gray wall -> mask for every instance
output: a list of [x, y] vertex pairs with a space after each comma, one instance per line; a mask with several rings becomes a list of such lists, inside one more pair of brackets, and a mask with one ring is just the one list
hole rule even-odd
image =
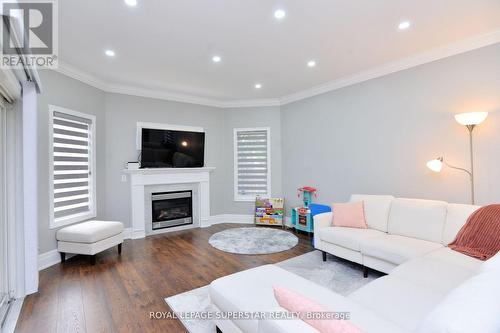
[[453, 114], [462, 112], [479, 111], [492, 111], [487, 120], [474, 130], [476, 156], [476, 187], [477, 201], [481, 204], [500, 201], [500, 111], [500, 95], [500, 44], [462, 54], [290, 104], [281, 108], [282, 128], [283, 188], [288, 204], [299, 202], [294, 194], [297, 187], [304, 185], [316, 186], [319, 190], [318, 202], [327, 203], [347, 200], [351, 193], [391, 194], [398, 196], [438, 199], [454, 202], [469, 203], [469, 180], [466, 174], [445, 167], [439, 175], [426, 169], [425, 162], [443, 154], [450, 163], [464, 167], [468, 167], [468, 131], [454, 120]]
[[49, 229], [49, 155], [49, 105], [51, 104], [81, 112], [96, 115], [96, 137], [97, 143], [96, 148], [97, 206], [97, 218], [104, 218], [105, 200], [105, 180], [106, 176], [105, 163], [106, 156], [105, 151], [105, 116], [104, 112], [105, 94], [100, 90], [53, 71], [39, 70], [43, 92], [38, 97], [38, 203], [39, 225], [39, 253], [47, 252], [56, 248], [55, 233], [57, 229]]
[[225, 110], [225, 127], [224, 132], [225, 156], [223, 160], [227, 176], [224, 183], [224, 192], [225, 200], [224, 213], [231, 214], [253, 214], [254, 208], [254, 202], [234, 202], [234, 167], [233, 128], [270, 127], [271, 147], [271, 190], [273, 196], [282, 196], [282, 183], [281, 173], [282, 169], [281, 158], [281, 132], [280, 111], [280, 107], [258, 107], [256, 108], [243, 108], [229, 109]]
[[105, 181], [106, 193], [106, 219], [123, 221], [126, 227], [130, 227], [130, 189], [129, 178], [126, 183], [121, 181], [122, 171], [127, 161], [137, 160], [136, 140], [136, 122], [149, 122], [204, 127], [206, 134], [205, 166], [217, 167], [211, 175], [210, 183], [211, 209], [211, 215], [222, 214], [224, 205], [224, 196], [222, 184], [226, 182], [226, 175], [224, 162], [225, 156], [223, 149], [224, 143], [223, 129], [224, 125], [224, 110], [211, 107], [146, 98], [117, 94], [106, 94], [106, 132], [105, 136], [106, 148], [106, 177]]

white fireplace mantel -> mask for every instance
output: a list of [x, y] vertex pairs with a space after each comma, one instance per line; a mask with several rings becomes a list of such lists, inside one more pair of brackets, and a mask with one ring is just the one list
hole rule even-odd
[[[213, 167], [205, 167], [201, 168], [168, 168], [138, 169], [136, 170], [126, 169], [122, 171], [130, 176], [131, 200], [131, 211], [132, 239], [145, 238], [147, 229], [146, 223], [152, 223], [146, 219], [147, 208], [146, 205], [151, 203], [150, 199], [146, 198], [147, 193], [146, 188], [150, 186], [173, 185], [177, 185], [188, 184], [196, 186], [197, 194], [193, 201], [193, 207], [198, 213], [190, 227], [198, 227], [208, 222], [210, 215], [210, 202], [209, 177], [211, 172], [216, 169]], [[186, 227], [164, 229], [164, 232], [185, 229]]]

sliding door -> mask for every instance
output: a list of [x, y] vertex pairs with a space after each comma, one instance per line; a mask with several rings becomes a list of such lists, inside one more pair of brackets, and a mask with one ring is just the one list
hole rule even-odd
[[10, 297], [9, 296], [8, 248], [7, 243], [8, 238], [7, 221], [6, 189], [6, 142], [6, 111], [3, 104], [0, 101], [0, 326], [3, 321], [8, 309]]

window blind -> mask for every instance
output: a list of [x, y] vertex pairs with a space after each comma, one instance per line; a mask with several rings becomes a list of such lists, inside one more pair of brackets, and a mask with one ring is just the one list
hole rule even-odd
[[253, 199], [258, 195], [264, 196], [269, 195], [269, 147], [268, 143], [269, 137], [269, 129], [255, 130], [235, 130], [235, 154], [236, 158], [235, 163], [236, 197], [242, 199]]
[[53, 111], [53, 140], [52, 144], [53, 150], [53, 207], [54, 221], [59, 221], [77, 215], [88, 213], [92, 212], [92, 205], [91, 176], [93, 171], [91, 162], [92, 138], [91, 134], [92, 120], [56, 111]]

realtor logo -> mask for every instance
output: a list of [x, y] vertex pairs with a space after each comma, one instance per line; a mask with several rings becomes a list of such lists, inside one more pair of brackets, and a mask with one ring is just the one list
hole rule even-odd
[[57, 67], [57, 5], [56, 0], [43, 0], [45, 1], [33, 0], [29, 1], [25, 0], [17, 1], [9, 0], [2, 3], [4, 18], [2, 29], [2, 46], [1, 67], [14, 68], [24, 66], [30, 67], [53, 68]]

